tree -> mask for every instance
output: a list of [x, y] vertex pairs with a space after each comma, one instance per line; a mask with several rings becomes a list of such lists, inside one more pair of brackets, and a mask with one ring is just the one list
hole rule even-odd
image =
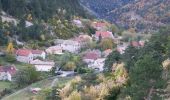
[[99, 44], [102, 40], [102, 38], [101, 33], [98, 38], [97, 44], [98, 42]]
[[81, 96], [79, 92], [75, 91], [73, 91], [68, 98], [68, 100], [81, 100]]
[[94, 49], [95, 49], [97, 45], [96, 42], [92, 41], [88, 41], [87, 46], [87, 48]]
[[11, 54], [7, 54], [5, 57], [5, 59], [7, 62], [14, 63], [16, 60], [15, 56]]
[[115, 44], [114, 44], [112, 39], [110, 38], [105, 38], [107, 39], [102, 39], [101, 43], [99, 44], [102, 50], [111, 49], [113, 49], [115, 46]]
[[109, 95], [108, 95], [104, 98], [107, 100], [117, 100], [118, 96], [119, 95], [121, 91], [121, 87], [116, 87], [114, 88], [110, 91], [108, 92], [110, 92]]
[[40, 73], [36, 71], [36, 69], [34, 67], [30, 66], [25, 68], [24, 68], [18, 71], [15, 76], [16, 80], [16, 85], [17, 83], [18, 87], [22, 87], [23, 86], [28, 85], [37, 81], [40, 79]]
[[105, 71], [110, 72], [112, 71], [112, 67], [114, 63], [119, 63], [121, 60], [121, 56], [119, 52], [115, 51], [114, 51], [110, 54], [109, 55], [106, 60], [105, 62], [104, 69]]
[[52, 91], [51, 92], [49, 98], [48, 96], [48, 100], [61, 100], [60, 96], [59, 95], [59, 91], [60, 93], [59, 89], [56, 88], [58, 87], [53, 87]]
[[73, 71], [76, 67], [75, 63], [71, 61], [67, 62], [63, 68], [63, 70]]
[[118, 33], [119, 31], [119, 30], [117, 26], [113, 24], [114, 25], [110, 25], [112, 26], [110, 27], [112, 32], [114, 33]]
[[162, 75], [162, 71], [163, 71], [162, 67], [159, 62], [152, 57], [152, 55], [144, 55], [142, 59], [138, 60], [135, 64], [135, 65], [131, 70], [129, 73], [130, 81], [131, 84], [130, 87], [127, 88], [127, 92], [128, 90], [130, 97], [131, 95], [132, 100], [141, 100], [148, 97], [148, 94], [152, 95], [151, 97], [157, 96], [156, 91], [155, 91], [151, 93], [150, 93], [152, 88], [154, 90], [162, 87], [161, 81], [162, 82], [163, 82]]
[[139, 50], [137, 48], [130, 46], [125, 50], [125, 52], [122, 57], [123, 61], [125, 62], [125, 66], [128, 72], [131, 68], [132, 67], [133, 67], [135, 62], [138, 60], [138, 56], [140, 56], [138, 54]]

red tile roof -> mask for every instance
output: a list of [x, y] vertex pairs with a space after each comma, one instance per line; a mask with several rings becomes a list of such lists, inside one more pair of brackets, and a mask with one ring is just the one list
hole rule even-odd
[[20, 49], [16, 51], [16, 55], [21, 56], [27, 56], [32, 53], [31, 52], [31, 51], [27, 49]]
[[32, 54], [42, 54], [44, 52], [41, 50], [31, 50]]
[[101, 35], [102, 38], [112, 38], [113, 36], [112, 32], [105, 31], [105, 32], [100, 31], [96, 31], [96, 34], [94, 34], [98, 37]]
[[14, 75], [15, 74], [17, 70], [15, 66], [0, 66], [0, 72], [8, 72], [12, 75]]
[[94, 24], [96, 25], [94, 26], [99, 27], [105, 27], [107, 24], [103, 22], [98, 22]]
[[145, 45], [145, 41], [139, 41], [140, 46], [144, 47], [143, 46]]
[[136, 41], [132, 41], [131, 44], [132, 46], [137, 47], [139, 46], [139, 43]]
[[135, 47], [141, 47], [139, 46], [143, 47], [145, 44], [145, 42], [143, 41], [138, 41], [140, 42], [134, 41], [133, 42], [132, 40], [131, 45]]
[[111, 52], [112, 54], [112, 50], [110, 49], [108, 49], [103, 52], [107, 57]]
[[89, 52], [85, 54], [83, 58], [86, 59], [91, 59], [95, 60], [100, 57], [100, 56], [101, 55], [96, 52]]

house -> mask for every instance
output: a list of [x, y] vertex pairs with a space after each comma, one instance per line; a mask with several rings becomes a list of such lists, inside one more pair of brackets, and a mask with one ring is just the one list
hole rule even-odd
[[131, 46], [136, 47], [143, 47], [145, 45], [145, 41], [139, 40], [141, 41], [132, 41], [130, 42]]
[[94, 63], [95, 60], [101, 57], [101, 52], [98, 50], [92, 50], [94, 51], [89, 51], [85, 53], [83, 57], [83, 61], [88, 64], [93, 63]]
[[52, 61], [42, 61], [38, 59], [34, 60], [29, 63], [35, 66], [34, 67], [36, 68], [36, 71], [48, 72], [52, 70], [53, 67], [55, 67], [55, 63]]
[[73, 25], [74, 24], [78, 27], [83, 27], [83, 25], [81, 21], [82, 20], [74, 19], [73, 21]]
[[107, 57], [111, 52], [112, 54], [112, 49], [108, 49], [104, 51], [102, 52], [104, 53], [102, 53], [104, 57]]
[[46, 53], [44, 51], [40, 50], [31, 50], [32, 55], [33, 53], [33, 58], [36, 59], [37, 57], [41, 57], [39, 58], [45, 59], [46, 57]]
[[92, 41], [92, 37], [88, 35], [80, 35], [72, 40], [79, 42], [81, 47], [81, 48], [85, 47], [88, 43]]
[[15, 54], [16, 54], [16, 57], [17, 61], [25, 63], [30, 63], [32, 61], [34, 57], [31, 51], [32, 50], [24, 49], [18, 49]]
[[139, 47], [140, 46], [139, 42], [135, 41], [133, 41], [129, 44], [131, 44], [131, 46], [135, 47]]
[[79, 41], [71, 40], [72, 39], [68, 40], [64, 40], [58, 39], [56, 40], [57, 46], [60, 46], [63, 50], [73, 53], [78, 53], [80, 51], [81, 47], [81, 43]]
[[113, 32], [105, 31], [96, 31], [95, 35], [94, 36], [95, 39], [98, 40], [99, 40], [100, 35], [102, 39], [105, 38], [109, 38], [114, 39], [114, 37], [112, 33]]
[[17, 70], [15, 66], [13, 65], [11, 66], [0, 66], [0, 80], [5, 80], [12, 81], [13, 74], [14, 75], [15, 75]]
[[122, 36], [114, 36], [114, 39], [113, 40], [115, 44], [120, 44], [123, 38]]
[[122, 44], [117, 45], [117, 46], [116, 50], [121, 54], [125, 53], [126, 48], [129, 46], [128, 44], [124, 43]]
[[105, 58], [99, 58], [95, 60], [94, 63], [89, 64], [88, 67], [94, 69], [96, 69], [101, 72], [104, 70], [103, 66], [104, 68]]
[[63, 54], [63, 49], [59, 46], [53, 46], [51, 47], [50, 47], [47, 49], [46, 50], [47, 53], [50, 54], [59, 54], [57, 55]]
[[29, 22], [30, 21], [25, 21], [25, 25], [27, 26], [24, 27], [28, 27], [33, 26], [33, 23]]
[[93, 22], [92, 25], [92, 27], [99, 31], [105, 31], [107, 29], [108, 25], [108, 23], [104, 22]]
[[12, 17], [11, 16], [3, 15], [2, 17], [1, 15], [2, 22], [14, 23], [12, 24], [16, 25], [18, 24], [18, 21]]
[[79, 39], [79, 41], [92, 41], [92, 37], [88, 35], [84, 34], [80, 35], [76, 38], [74, 39]]
[[145, 41], [141, 40], [140, 39], [139, 43], [141, 47], [144, 47], [145, 43]]

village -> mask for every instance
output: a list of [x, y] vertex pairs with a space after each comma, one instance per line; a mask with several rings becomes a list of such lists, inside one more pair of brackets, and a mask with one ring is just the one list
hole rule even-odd
[[0, 0], [0, 100], [170, 100], [170, 15], [170, 0]]
[[[54, 56], [62, 58], [63, 55], [71, 54], [79, 57], [84, 65], [86, 65], [82, 67], [87, 67], [83, 69], [89, 69], [99, 73], [104, 71], [104, 65], [108, 55], [114, 50], [118, 51], [121, 54], [123, 54], [127, 47], [131, 45], [131, 46], [138, 47], [143, 47], [145, 43], [145, 40], [133, 40], [126, 42], [124, 42], [124, 37], [115, 33], [113, 33], [110, 29], [111, 24], [107, 22], [103, 21], [101, 21], [95, 20], [97, 21], [92, 21], [90, 26], [96, 30], [94, 35], [93, 33], [90, 37], [90, 35], [82, 33], [80, 33], [80, 35], [70, 39], [65, 40], [63, 39], [56, 39], [53, 41], [55, 45], [46, 48], [44, 49], [28, 49], [23, 46], [23, 48], [15, 49], [14, 50], [14, 54], [17, 61], [23, 63], [31, 65], [39, 72], [47, 72], [47, 73], [53, 70], [55, 70], [55, 75], [57, 75], [63, 77], [73, 75], [78, 72], [75, 70], [77, 66], [76, 66], [75, 62], [66, 63], [67, 67], [65, 68], [58, 63], [52, 58], [49, 57]], [[18, 69], [16, 68], [14, 64], [10, 65], [6, 64], [0, 66], [0, 80], [5, 80], [12, 81], [13, 76], [14, 76]], [[82, 21], [79, 19], [75, 19], [74, 21], [73, 19], [73, 24], [77, 26], [78, 27], [84, 27]], [[2, 20], [9, 21], [16, 21], [13, 19], [11, 20], [5, 19]], [[27, 23], [30, 24], [26, 26], [33, 25], [29, 23]]]

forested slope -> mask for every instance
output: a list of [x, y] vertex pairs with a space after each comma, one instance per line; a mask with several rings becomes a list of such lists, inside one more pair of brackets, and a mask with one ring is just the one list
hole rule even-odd
[[155, 30], [159, 29], [159, 27], [165, 26], [169, 24], [170, 24], [170, 8], [169, 3], [170, 5], [170, 0], [81, 0], [83, 5], [85, 5], [94, 11], [100, 16], [97, 17], [102, 18], [108, 20], [126, 28], [131, 28], [131, 27], [135, 28], [140, 31], [143, 30], [147, 31], [151, 30]]
[[26, 17], [30, 14], [31, 14], [33, 18], [37, 18], [47, 20], [48, 18], [53, 16], [58, 13], [58, 10], [65, 10], [66, 12], [66, 16], [69, 17], [73, 15], [77, 15], [85, 17], [86, 15], [84, 9], [80, 6], [79, 1], [80, 0], [0, 0], [0, 8], [7, 13], [12, 16], [18, 17], [19, 18]]
[[[72, 25], [72, 21], [75, 16], [78, 17], [89, 18], [90, 16], [88, 12], [80, 5], [79, 0], [0, 0], [0, 9], [1, 11], [0, 16], [2, 16], [10, 19], [11, 18], [16, 20], [18, 25], [14, 25], [14, 23], [5, 22], [0, 19], [0, 45], [3, 45], [7, 43], [7, 34], [11, 37], [15, 36], [13, 35], [20, 37], [18, 38], [20, 41], [37, 40], [42, 40], [42, 37], [49, 40], [49, 38], [54, 37], [63, 38], [70, 38], [75, 35], [79, 33], [77, 27], [76, 27]], [[30, 21], [33, 25], [29, 27], [25, 27], [26, 25], [25, 21]], [[53, 36], [50, 34], [48, 33], [53, 33]]]

